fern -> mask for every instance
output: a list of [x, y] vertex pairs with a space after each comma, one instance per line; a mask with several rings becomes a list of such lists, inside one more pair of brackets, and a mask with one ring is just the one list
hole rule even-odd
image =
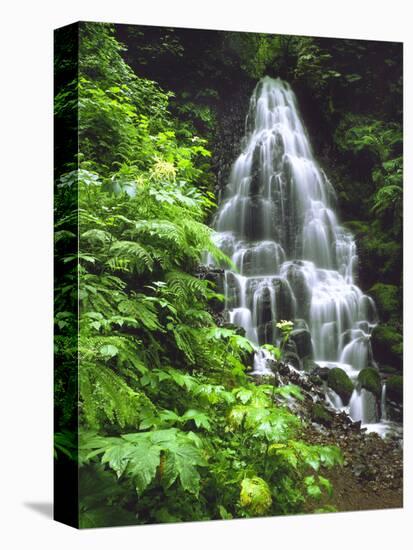
[[127, 426], [137, 427], [140, 420], [140, 411], [145, 407], [152, 407], [151, 403], [143, 393], [132, 390], [122, 378], [104, 365], [82, 361], [80, 365], [79, 378], [80, 395], [82, 400], [81, 411], [84, 421], [89, 428], [96, 429], [107, 423], [116, 424], [123, 428]]
[[209, 282], [198, 278], [184, 272], [173, 271], [166, 273], [165, 278], [170, 290], [179, 303], [180, 302], [184, 303], [184, 304], [193, 302], [194, 298], [198, 300], [203, 299], [207, 299], [210, 295], [209, 286]]
[[146, 367], [137, 354], [135, 346], [138, 342], [125, 337], [117, 336], [109, 337], [95, 337], [81, 338], [79, 345], [79, 381], [82, 412], [87, 425], [92, 428], [98, 428], [106, 422], [113, 424], [116, 422], [121, 427], [138, 425], [142, 408], [154, 409], [149, 399], [137, 387], [138, 378], [146, 372]]
[[109, 252], [119, 261], [120, 260], [124, 262], [127, 261], [130, 266], [138, 273], [142, 273], [146, 270], [151, 271], [153, 267], [153, 260], [150, 253], [141, 245], [139, 243], [131, 241], [117, 241], [111, 245]]

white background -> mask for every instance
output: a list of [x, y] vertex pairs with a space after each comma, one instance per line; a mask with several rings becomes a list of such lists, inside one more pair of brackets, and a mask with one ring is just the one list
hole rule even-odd
[[[51, 439], [52, 435], [52, 112], [52, 29], [80, 19], [142, 24], [228, 29], [401, 41], [405, 41], [406, 157], [405, 200], [405, 287], [406, 305], [411, 306], [411, 289], [412, 194], [409, 187], [412, 171], [411, 69], [412, 35], [408, 0], [379, 1], [375, 0], [311, 0], [199, 1], [113, 0], [19, 1], [2, 3], [1, 56], [0, 72], [2, 159], [0, 167], [1, 278], [0, 311], [0, 404], [1, 408], [0, 455], [0, 541], [4, 549], [25, 548], [100, 548], [192, 548], [203, 549], [277, 547], [316, 549], [411, 548], [409, 521], [413, 522], [411, 487], [411, 411], [412, 392], [408, 391], [406, 407], [406, 482], [405, 509], [401, 510], [262, 519], [255, 520], [93, 530], [80, 532], [51, 521], [52, 477]], [[405, 307], [406, 329], [405, 386], [411, 386], [409, 336], [412, 332], [411, 308]]]

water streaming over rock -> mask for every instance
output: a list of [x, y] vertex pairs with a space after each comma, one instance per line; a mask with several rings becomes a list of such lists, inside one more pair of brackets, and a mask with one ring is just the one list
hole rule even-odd
[[[244, 328], [249, 339], [259, 345], [266, 343], [276, 344], [279, 334], [275, 324], [281, 320], [294, 320], [295, 329], [292, 334], [290, 351], [303, 367], [303, 358], [311, 358], [325, 366], [338, 366], [351, 374], [355, 387], [348, 410], [355, 420], [374, 422], [378, 420], [368, 391], [357, 389], [356, 376], [362, 368], [374, 365], [370, 342], [370, 333], [378, 318], [373, 300], [362, 292], [355, 283], [357, 274], [357, 251], [353, 235], [339, 224], [334, 210], [335, 192], [326, 175], [315, 160], [307, 133], [300, 116], [296, 98], [288, 83], [267, 77], [259, 81], [252, 95], [246, 120], [246, 133], [242, 142], [242, 151], [233, 166], [215, 221], [216, 243], [233, 261], [238, 270], [225, 271], [225, 296], [231, 322]], [[267, 372], [265, 351], [256, 353], [255, 370], [262, 373]], [[333, 399], [338, 406], [342, 401]]]

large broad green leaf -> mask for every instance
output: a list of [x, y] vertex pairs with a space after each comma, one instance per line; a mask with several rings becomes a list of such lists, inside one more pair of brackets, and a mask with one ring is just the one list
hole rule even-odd
[[119, 478], [125, 471], [128, 464], [131, 452], [136, 448], [134, 446], [126, 443], [121, 444], [117, 444], [113, 446], [108, 448], [103, 455], [102, 459], [102, 463], [108, 463], [111, 468], [115, 471]]
[[236, 396], [244, 405], [250, 401], [253, 395], [253, 391], [249, 389], [243, 387], [239, 387], [241, 388], [238, 388], [233, 392]]
[[[148, 486], [155, 476], [158, 465], [162, 484], [168, 488], [178, 479], [185, 490], [198, 496], [199, 490], [200, 476], [196, 466], [205, 466], [206, 462], [199, 444], [200, 440], [191, 433], [182, 432], [175, 428], [153, 431], [149, 432], [123, 435], [123, 439], [133, 446], [134, 450], [127, 452], [128, 463], [126, 473], [134, 478], [137, 490], [139, 494]], [[115, 466], [121, 467], [122, 463], [118, 455], [113, 456]]]
[[137, 493], [141, 494], [155, 477], [157, 469], [160, 463], [160, 459], [161, 447], [152, 444], [149, 441], [143, 440], [140, 444], [134, 447], [133, 451], [130, 452], [129, 457], [129, 462], [127, 468], [127, 474], [133, 478]]
[[182, 417], [182, 421], [193, 420], [197, 428], [203, 428], [208, 431], [211, 429], [210, 418], [208, 415], [198, 410], [191, 409], [187, 411]]
[[269, 486], [268, 485], [265, 480], [256, 476], [251, 478], [245, 478], [241, 484], [240, 503], [242, 507], [246, 508], [252, 515], [256, 516], [265, 514], [271, 506], [272, 502], [272, 498]]
[[165, 481], [166, 486], [170, 486], [179, 477], [183, 489], [198, 496], [199, 490], [200, 476], [195, 466], [205, 466], [206, 464], [204, 457], [200, 449], [195, 446], [193, 440], [186, 434], [175, 429], [155, 431], [151, 439], [157, 445], [161, 446], [165, 453], [165, 462], [163, 475], [165, 476]]

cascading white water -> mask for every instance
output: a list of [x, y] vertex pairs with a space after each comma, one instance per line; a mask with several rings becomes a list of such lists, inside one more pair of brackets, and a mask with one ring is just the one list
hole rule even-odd
[[[281, 320], [294, 320], [297, 332], [306, 333], [314, 360], [326, 366], [338, 366], [353, 374], [353, 380], [362, 368], [373, 364], [369, 334], [377, 321], [374, 302], [356, 286], [357, 264], [356, 244], [350, 232], [340, 225], [334, 212], [335, 192], [326, 175], [314, 159], [310, 143], [298, 110], [296, 98], [288, 83], [281, 80], [265, 77], [259, 81], [251, 97], [242, 152], [234, 163], [215, 222], [217, 244], [233, 261], [238, 269], [225, 271], [225, 287], [226, 305], [231, 321], [245, 329], [247, 337], [257, 344], [276, 343], [279, 335], [275, 324]], [[363, 421], [372, 421], [372, 407], [366, 405], [366, 393], [355, 388], [350, 409]], [[256, 371], [265, 372], [265, 353], [256, 354]]]

